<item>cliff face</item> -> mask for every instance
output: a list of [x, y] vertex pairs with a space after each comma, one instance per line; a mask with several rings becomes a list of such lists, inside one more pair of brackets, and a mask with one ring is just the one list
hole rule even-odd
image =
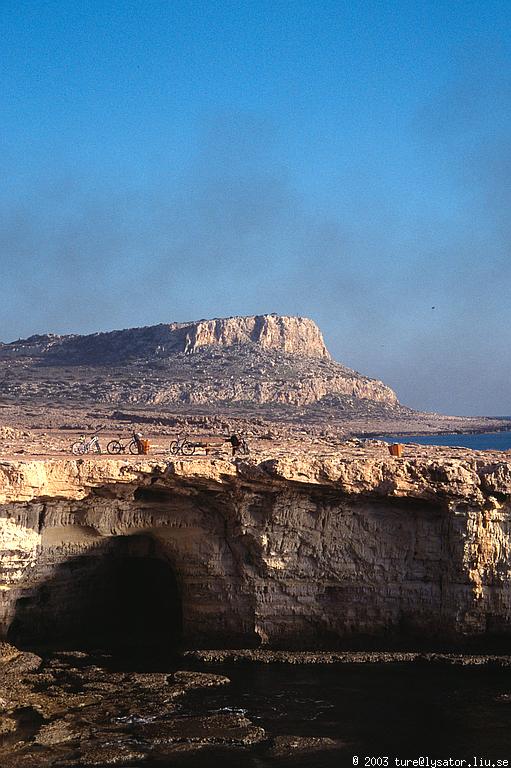
[[205, 346], [231, 346], [239, 344], [254, 343], [266, 349], [279, 350], [286, 353], [315, 358], [331, 359], [323, 340], [320, 330], [314, 322], [307, 318], [270, 315], [209, 320], [203, 320], [186, 326], [180, 330], [185, 332], [185, 352], [192, 353]]
[[84, 364], [92, 362], [110, 364], [136, 358], [164, 357], [181, 353], [191, 354], [204, 347], [218, 347], [223, 348], [247, 344], [256, 345], [262, 348], [311, 358], [330, 359], [320, 331], [316, 324], [308, 318], [271, 315], [223, 318], [185, 323], [173, 323], [94, 334], [84, 336], [76, 335], [63, 336], [41, 335], [0, 346], [0, 357], [34, 356], [53, 362], [63, 361]]
[[[511, 466], [508, 462], [488, 463], [479, 460], [387, 459], [304, 460], [293, 458], [265, 461], [258, 465], [201, 459], [162, 464], [155, 461], [63, 461], [3, 462], [0, 466], [0, 625], [12, 640], [23, 642], [59, 637], [79, 626], [90, 627], [93, 604], [103, 601], [102, 617], [124, 603], [135, 627], [139, 608], [133, 595], [113, 596], [105, 585], [116, 582], [122, 593], [120, 576], [149, 559], [166, 565], [175, 581], [177, 592], [161, 597], [160, 611], [173, 615], [186, 646], [221, 646], [317, 647], [372, 640], [381, 645], [413, 638], [432, 644], [444, 639], [460, 645], [467, 640], [511, 633]], [[156, 586], [149, 581], [144, 589], [151, 595]], [[128, 591], [135, 588], [131, 580], [124, 584]]]

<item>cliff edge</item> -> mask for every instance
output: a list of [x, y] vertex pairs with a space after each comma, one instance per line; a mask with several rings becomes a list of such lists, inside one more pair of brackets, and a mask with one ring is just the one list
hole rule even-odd
[[185, 332], [184, 352], [192, 353], [205, 346], [230, 346], [249, 343], [257, 344], [264, 349], [271, 349], [300, 356], [330, 360], [331, 356], [326, 347], [320, 329], [311, 319], [301, 317], [268, 315], [259, 316], [233, 317], [224, 319], [202, 320], [191, 324], [180, 330]]
[[[315, 648], [363, 645], [386, 647], [395, 643], [463, 647], [472, 642], [484, 643], [511, 635], [511, 465], [507, 459], [497, 460], [471, 454], [458, 458], [319, 458], [281, 457], [254, 464], [205, 458], [167, 462], [148, 460], [69, 460], [1, 462], [0, 469], [0, 627], [13, 643], [49, 642], [81, 628], [82, 634], [90, 630], [91, 604], [107, 600], [102, 580], [107, 562], [109, 579], [114, 579], [116, 564], [158, 559], [173, 572], [179, 593], [178, 599], [160, 606], [162, 611], [174, 611], [186, 647], [234, 647]], [[129, 607], [136, 623], [136, 607], [127, 596], [118, 603]], [[102, 616], [116, 610], [117, 599], [102, 607]]]
[[64, 361], [83, 364], [92, 362], [110, 364], [136, 358], [165, 357], [181, 353], [192, 354], [205, 347], [229, 348], [238, 345], [255, 345], [265, 350], [272, 350], [298, 356], [331, 360], [318, 326], [310, 319], [301, 317], [270, 315], [254, 316], [220, 318], [183, 323], [171, 323], [84, 335], [38, 335], [0, 346], [0, 357], [33, 356], [52, 362]]

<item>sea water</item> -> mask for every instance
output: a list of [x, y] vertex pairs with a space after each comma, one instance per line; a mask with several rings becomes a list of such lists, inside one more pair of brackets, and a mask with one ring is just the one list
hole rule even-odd
[[[395, 759], [465, 759], [464, 768], [475, 768], [474, 757], [495, 761], [508, 759], [511, 767], [511, 668], [486, 666], [464, 666], [411, 662], [413, 663], [319, 665], [269, 664], [207, 665], [206, 670], [228, 676], [232, 682], [228, 686], [189, 694], [181, 703], [184, 711], [206, 714], [237, 711], [264, 728], [269, 738], [284, 736], [327, 738], [333, 741], [330, 749], [318, 749], [283, 759], [255, 749], [244, 755], [244, 768], [271, 768], [275, 766], [297, 766], [311, 768], [338, 768], [354, 765], [370, 768], [386, 764], [364, 759], [386, 757], [388, 766], [396, 766]], [[189, 757], [186, 766], [201, 768], [212, 765], [212, 755], [206, 751]], [[231, 766], [228, 758], [219, 764]]]
[[397, 435], [380, 437], [380, 439], [390, 443], [414, 443], [424, 445], [455, 446], [467, 448], [475, 450], [489, 450], [502, 451], [511, 450], [511, 431], [504, 432], [471, 434], [451, 434], [417, 435]]

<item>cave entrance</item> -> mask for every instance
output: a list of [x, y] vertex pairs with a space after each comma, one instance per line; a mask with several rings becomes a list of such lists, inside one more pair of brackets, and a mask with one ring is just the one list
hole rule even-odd
[[111, 653], [126, 652], [141, 653], [148, 652], [171, 653], [177, 649], [181, 641], [182, 617], [180, 592], [175, 573], [151, 536], [138, 536], [113, 537], [89, 552], [61, 563], [47, 580], [35, 590], [17, 601], [14, 618], [8, 633], [9, 641], [21, 648], [77, 649], [84, 650], [103, 649]]

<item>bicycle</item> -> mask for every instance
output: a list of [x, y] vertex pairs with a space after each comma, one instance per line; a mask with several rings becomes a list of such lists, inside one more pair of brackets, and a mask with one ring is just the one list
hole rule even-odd
[[81, 455], [89, 453], [94, 453], [101, 454], [102, 452], [98, 437], [98, 433], [103, 428], [101, 428], [89, 438], [85, 435], [81, 435], [78, 441], [74, 442], [71, 447], [71, 452], [75, 455]]
[[171, 442], [169, 450], [172, 455], [179, 455], [190, 456], [194, 454], [196, 447], [196, 445], [190, 442], [187, 435], [183, 436], [178, 435], [177, 439]]
[[137, 433], [133, 432], [132, 437], [127, 443], [122, 443], [120, 439], [110, 441], [107, 446], [107, 453], [117, 455], [128, 451], [132, 454], [137, 454], [141, 453], [141, 445], [140, 441], [142, 437], [142, 433]]
[[238, 447], [237, 452], [241, 455], [249, 455], [250, 452], [248, 444], [245, 438], [241, 438], [240, 446]]

